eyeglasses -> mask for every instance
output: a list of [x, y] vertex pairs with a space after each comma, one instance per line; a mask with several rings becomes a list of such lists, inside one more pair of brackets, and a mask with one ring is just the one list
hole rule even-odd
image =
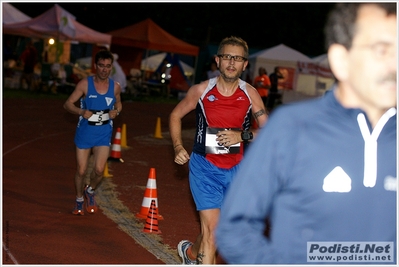
[[356, 45], [351, 47], [355, 49], [358, 48], [369, 49], [373, 55], [376, 59], [381, 60], [390, 58], [394, 55], [396, 47], [391, 43], [383, 42], [378, 42], [373, 44], [367, 45]]
[[247, 58], [240, 56], [233, 56], [229, 54], [222, 54], [220, 55], [216, 55], [219, 57], [223, 59], [224, 60], [229, 60], [234, 59], [234, 61], [241, 62], [246, 61], [247, 59]]
[[104, 68], [111, 69], [112, 67], [112, 65], [108, 64], [109, 65], [97, 64], [98, 67], [104, 69]]

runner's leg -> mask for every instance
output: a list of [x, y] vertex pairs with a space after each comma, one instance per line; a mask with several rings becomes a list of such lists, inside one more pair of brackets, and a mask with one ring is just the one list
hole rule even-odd
[[199, 211], [201, 223], [201, 230], [202, 238], [199, 249], [197, 255], [197, 260], [199, 264], [216, 264], [216, 246], [214, 232], [216, 228], [219, 219], [220, 211], [219, 209], [210, 209], [204, 210]]
[[90, 177], [90, 186], [91, 186], [93, 190], [98, 186], [101, 181], [102, 180], [105, 167], [107, 161], [109, 156], [110, 148], [109, 146], [99, 146], [93, 148], [94, 165]]

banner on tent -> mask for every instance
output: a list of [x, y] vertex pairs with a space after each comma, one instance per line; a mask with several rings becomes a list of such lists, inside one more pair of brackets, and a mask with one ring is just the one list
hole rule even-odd
[[298, 62], [297, 68], [299, 73], [304, 74], [308, 74], [315, 75], [327, 78], [333, 78], [333, 75], [330, 69], [320, 66], [314, 63], [300, 62]]

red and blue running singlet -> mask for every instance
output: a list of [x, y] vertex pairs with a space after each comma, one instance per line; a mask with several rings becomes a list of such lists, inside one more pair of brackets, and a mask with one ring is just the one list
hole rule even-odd
[[207, 128], [217, 128], [230, 129], [234, 128], [242, 130], [248, 130], [250, 126], [252, 102], [246, 89], [246, 82], [239, 79], [239, 84], [237, 89], [232, 96], [223, 96], [218, 90], [216, 85], [218, 78], [209, 79], [209, 84], [197, 103], [196, 112], [196, 120], [197, 128], [195, 136], [193, 152], [204, 156], [211, 162], [218, 167], [228, 169], [236, 165], [242, 160], [243, 154], [243, 145], [241, 144], [239, 154], [207, 154], [205, 147], [205, 140]]

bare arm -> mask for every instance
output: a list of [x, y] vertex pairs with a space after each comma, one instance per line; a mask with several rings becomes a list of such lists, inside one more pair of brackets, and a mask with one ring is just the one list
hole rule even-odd
[[180, 101], [172, 111], [169, 118], [169, 129], [172, 142], [175, 153], [175, 159], [174, 161], [178, 164], [182, 165], [186, 163], [190, 159], [189, 155], [185, 149], [183, 145], [181, 123], [182, 118], [190, 112], [195, 109], [198, 101], [202, 93], [205, 89], [207, 84], [207, 80], [206, 82], [192, 86], [188, 91], [184, 99]]
[[121, 93], [121, 87], [119, 83], [117, 82], [115, 82], [114, 85], [114, 90], [115, 100], [114, 109], [112, 110], [110, 110], [109, 114], [111, 118], [114, 118], [119, 115], [119, 114], [122, 110]]
[[69, 113], [80, 115], [87, 119], [88, 118], [92, 115], [92, 112], [88, 110], [84, 110], [79, 107], [75, 104], [79, 99], [87, 94], [88, 83], [87, 78], [82, 80], [77, 84], [77, 85], [74, 90], [68, 98], [64, 104], [63, 106]]
[[[260, 128], [263, 127], [266, 122], [267, 122], [268, 116], [266, 109], [262, 100], [259, 94], [256, 89], [251, 86], [247, 86], [247, 90], [252, 101], [252, 113], [254, 117], [255, 121], [256, 121]], [[257, 134], [256, 130], [253, 134], [255, 139]]]

